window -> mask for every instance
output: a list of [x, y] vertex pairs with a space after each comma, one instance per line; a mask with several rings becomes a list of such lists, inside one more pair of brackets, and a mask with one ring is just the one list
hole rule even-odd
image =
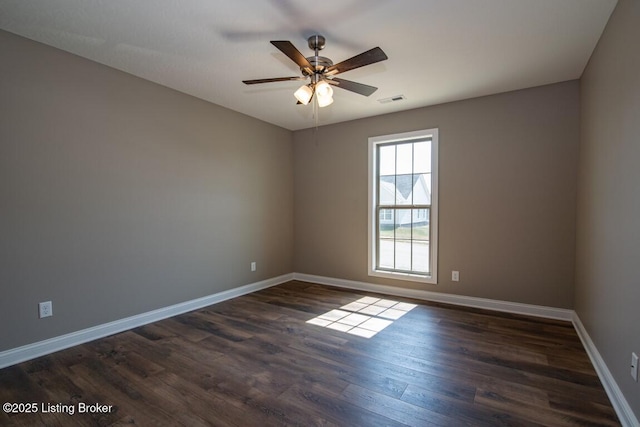
[[380, 221], [393, 221], [393, 210], [391, 209], [380, 209]]
[[428, 130], [369, 138], [369, 275], [432, 283], [437, 283], [437, 198], [438, 129]]

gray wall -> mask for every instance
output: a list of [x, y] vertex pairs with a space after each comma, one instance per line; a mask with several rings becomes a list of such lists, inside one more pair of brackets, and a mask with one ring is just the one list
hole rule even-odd
[[[567, 308], [572, 307], [574, 274], [576, 183], [579, 136], [579, 83], [573, 81], [548, 86], [462, 101], [323, 127], [294, 132], [295, 215], [294, 248], [294, 266], [296, 272], [502, 300]], [[439, 127], [440, 154], [439, 281], [437, 285], [421, 285], [367, 276], [367, 137]], [[461, 282], [450, 282], [453, 269], [460, 271]]]
[[[0, 31], [0, 346], [0, 351], [210, 294], [293, 271], [292, 258], [293, 184], [291, 132], [61, 51]], [[37, 302], [53, 300], [54, 317], [37, 320]], [[250, 261], [258, 262], [258, 272], [250, 273]]]
[[580, 148], [575, 309], [584, 325], [636, 415], [640, 418], [640, 383], [634, 382], [629, 373], [630, 360], [632, 350], [640, 356], [640, 276], [638, 272], [640, 257], [640, 50], [640, 1], [620, 0], [592, 57], [581, 80], [581, 127], [582, 139]]

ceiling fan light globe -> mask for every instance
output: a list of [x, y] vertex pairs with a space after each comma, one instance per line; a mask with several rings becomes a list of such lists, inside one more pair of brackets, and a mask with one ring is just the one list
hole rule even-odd
[[333, 88], [324, 80], [317, 83], [315, 90], [317, 96], [322, 97], [327, 97], [331, 98], [333, 94]]
[[313, 93], [312, 89], [307, 85], [302, 85], [294, 94], [295, 98], [300, 102], [305, 105], [307, 105], [312, 97]]
[[325, 107], [333, 103], [333, 99], [331, 94], [325, 95], [327, 94], [323, 95], [317, 94], [317, 99], [319, 108]]

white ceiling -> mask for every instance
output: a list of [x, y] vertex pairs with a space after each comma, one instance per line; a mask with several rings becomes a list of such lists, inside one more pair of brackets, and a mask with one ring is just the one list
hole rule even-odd
[[[326, 36], [327, 44], [321, 54], [337, 63], [379, 45], [389, 57], [387, 61], [346, 72], [339, 77], [379, 87], [369, 98], [336, 88], [333, 105], [319, 110], [319, 121], [321, 125], [579, 78], [618, 0], [325, 0], [316, 2], [285, 0], [0, 0], [0, 28], [56, 47], [177, 90], [292, 130], [315, 126], [311, 106], [296, 106], [293, 93], [301, 83], [296, 81], [247, 86], [241, 80], [299, 75], [298, 67], [271, 44], [269, 40], [289, 40], [306, 56], [312, 56], [305, 38], [316, 33]], [[382, 104], [376, 100], [402, 94], [407, 97], [404, 101]]]

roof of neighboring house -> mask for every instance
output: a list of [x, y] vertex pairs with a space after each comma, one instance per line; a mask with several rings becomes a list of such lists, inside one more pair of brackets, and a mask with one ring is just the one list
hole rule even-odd
[[400, 193], [405, 200], [409, 198], [412, 192], [415, 185], [419, 179], [420, 175], [396, 175], [392, 176], [381, 176], [380, 180], [395, 186], [396, 190]]

